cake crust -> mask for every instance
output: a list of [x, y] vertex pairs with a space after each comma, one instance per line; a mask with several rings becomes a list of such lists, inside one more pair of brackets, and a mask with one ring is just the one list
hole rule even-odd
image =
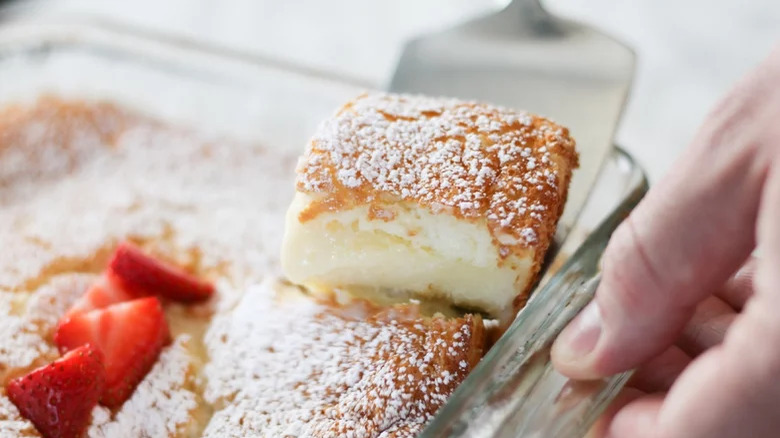
[[210, 355], [215, 359], [206, 367], [212, 387], [207, 389], [205, 397], [219, 407], [223, 400], [230, 400], [223, 409], [218, 409], [204, 433], [207, 438], [266, 436], [410, 438], [418, 435], [440, 407], [482, 357], [486, 336], [481, 318], [477, 314], [454, 318], [423, 316], [415, 303], [379, 307], [364, 300], [338, 302], [328, 299], [310, 300], [297, 287], [278, 281], [270, 280], [249, 289], [234, 311], [216, 319], [206, 338]]
[[485, 104], [449, 99], [376, 93], [363, 95], [343, 106], [334, 117], [324, 122], [315, 134], [298, 166], [296, 185], [298, 191], [317, 195], [319, 199], [299, 214], [299, 220], [303, 223], [323, 213], [367, 204], [377, 220], [392, 220], [392, 214], [384, 215], [383, 204], [409, 200], [435, 213], [444, 212], [469, 220], [486, 220], [501, 258], [534, 247], [542, 258], [565, 202], [571, 173], [578, 163], [575, 143], [566, 128], [540, 116]]

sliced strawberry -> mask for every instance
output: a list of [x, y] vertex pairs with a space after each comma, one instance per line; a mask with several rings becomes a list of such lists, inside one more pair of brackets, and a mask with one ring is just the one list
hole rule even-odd
[[61, 352], [68, 351], [87, 343], [95, 345], [103, 354], [106, 373], [106, 386], [100, 402], [109, 407], [118, 407], [128, 398], [156, 361], [162, 348], [169, 340], [169, 331], [159, 299], [155, 297], [148, 297], [111, 305], [105, 308], [75, 315], [60, 325], [53, 339]]
[[113, 274], [110, 271], [103, 274], [73, 305], [60, 320], [60, 324], [76, 314], [86, 313], [92, 310], [104, 308], [117, 303], [131, 300], [139, 297], [132, 294], [125, 290]]
[[91, 414], [105, 388], [105, 372], [100, 351], [90, 345], [85, 345], [73, 350], [54, 362], [34, 370], [25, 376], [10, 381], [6, 388], [7, 396], [18, 408], [22, 416], [30, 420], [45, 438], [75, 438], [83, 436], [85, 430], [91, 419]]
[[137, 295], [156, 295], [178, 301], [185, 302], [194, 302], [206, 300], [213, 294], [214, 288], [212, 284], [199, 279], [180, 268], [160, 261], [144, 253], [137, 247], [124, 241], [118, 247], [109, 265], [109, 269], [117, 276], [128, 291]]

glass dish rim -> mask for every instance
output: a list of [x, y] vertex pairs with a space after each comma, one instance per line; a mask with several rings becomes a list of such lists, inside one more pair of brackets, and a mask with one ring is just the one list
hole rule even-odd
[[195, 56], [221, 58], [227, 62], [244, 64], [250, 67], [258, 67], [359, 88], [382, 90], [381, 85], [366, 79], [305, 65], [300, 63], [275, 56], [238, 49], [217, 43], [196, 40], [166, 32], [95, 16], [70, 16], [66, 15], [51, 17], [3, 17], [18, 10], [33, 9], [23, 6], [0, 7], [0, 50], [7, 44], [25, 43], [70, 45], [85, 44], [110, 46], [112, 50], [133, 52], [138, 56], [145, 56], [137, 49], [133, 49], [125, 42], [119, 43], [105, 39], [99, 40], [101, 32], [116, 37], [132, 39], [134, 43], [157, 45], [167, 50], [173, 50]]

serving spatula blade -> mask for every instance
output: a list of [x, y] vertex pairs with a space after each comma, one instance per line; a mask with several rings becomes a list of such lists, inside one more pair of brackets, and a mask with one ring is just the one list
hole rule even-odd
[[391, 91], [455, 97], [478, 100], [529, 111], [549, 117], [569, 128], [577, 141], [581, 167], [574, 174], [565, 211], [560, 221], [556, 241], [560, 243], [571, 228], [579, 213], [604, 161], [612, 147], [612, 140], [630, 85], [634, 69], [634, 54], [628, 47], [597, 30], [553, 16], [544, 9], [537, 0], [515, 0], [503, 10], [434, 34], [420, 37], [407, 43], [389, 87]]

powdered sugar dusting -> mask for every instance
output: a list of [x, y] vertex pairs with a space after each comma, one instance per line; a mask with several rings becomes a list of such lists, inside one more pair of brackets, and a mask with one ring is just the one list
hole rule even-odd
[[523, 248], [539, 243], [538, 237], [550, 235], [562, 204], [572, 167], [576, 166], [574, 143], [566, 129], [544, 118], [499, 107], [450, 99], [438, 99], [411, 95], [369, 94], [350, 102], [336, 115], [322, 124], [299, 165], [297, 184], [298, 190], [342, 197], [345, 190], [349, 190], [349, 198], [371, 203], [388, 196], [416, 202], [437, 211], [445, 209], [466, 218], [485, 219], [497, 240], [509, 247]]
[[[105, 258], [115, 243], [128, 237], [149, 242], [155, 250], [173, 258], [184, 256], [182, 261], [213, 280], [221, 292], [214, 309], [230, 308], [242, 291], [242, 285], [277, 270], [284, 215], [292, 190], [294, 155], [275, 154], [255, 144], [235, 143], [222, 139], [202, 137], [189, 131], [163, 125], [107, 104], [71, 102], [48, 98], [30, 106], [0, 111], [0, 239], [3, 243], [0, 264], [0, 376], [15, 375], [59, 356], [49, 340], [56, 321], [105, 266]], [[193, 420], [192, 407], [200, 403], [188, 360], [184, 340], [169, 348], [129, 401], [115, 414], [97, 408], [91, 437], [198, 436], [203, 419]], [[15, 437], [17, 430], [34, 430], [25, 419], [20, 427], [9, 413], [0, 412], [0, 437]]]
[[[0, 240], [5, 245], [0, 253], [0, 289], [24, 289], [26, 283], [48, 269], [79, 269], [64, 262], [91, 258], [97, 250], [127, 237], [158, 239], [164, 236], [171, 253], [197, 247], [202, 257], [199, 262], [204, 269], [230, 263], [236, 277], [259, 271], [276, 269], [284, 212], [290, 197], [294, 156], [274, 154], [259, 146], [200, 137], [190, 132], [161, 126], [148, 120], [114, 109], [103, 115], [110, 106], [66, 103], [48, 99], [28, 110], [0, 113], [0, 164]], [[21, 149], [30, 163], [22, 172], [8, 163]], [[75, 140], [89, 138], [86, 143]]]
[[27, 302], [25, 314], [25, 318], [37, 326], [39, 331], [45, 333], [53, 331], [58, 321], [66, 311], [84, 292], [96, 279], [97, 275], [76, 273], [59, 275], [51, 279], [49, 283], [42, 286], [32, 294]]
[[56, 350], [45, 340], [45, 335], [53, 329], [58, 318], [83, 290], [87, 276], [62, 275], [53, 279], [51, 283], [40, 288], [28, 299], [24, 296], [14, 293], [0, 292], [0, 353], [0, 380], [4, 380], [3, 376], [18, 369], [25, 369], [34, 363], [39, 358], [56, 356]]
[[33, 361], [46, 354], [53, 353], [52, 349], [38, 333], [37, 327], [27, 318], [13, 314], [13, 294], [0, 293], [0, 317], [3, 321], [0, 325], [0, 365], [0, 376], [5, 371], [30, 366]]
[[196, 426], [193, 412], [198, 408], [198, 401], [195, 393], [190, 389], [194, 383], [194, 364], [185, 346], [191, 339], [183, 334], [162, 352], [156, 364], [112, 419], [110, 411], [102, 406], [97, 406], [93, 412], [93, 422], [86, 435], [91, 438], [125, 438], [148, 437], [191, 436], [187, 431]]
[[298, 294], [287, 292], [287, 298], [277, 293], [285, 287], [271, 280], [249, 289], [235, 311], [216, 318], [207, 336], [207, 343], [212, 360], [204, 370], [209, 380], [205, 398], [222, 407], [214, 415], [204, 434], [208, 437], [283, 436], [316, 437], [335, 436], [366, 437], [411, 437], [417, 434], [480, 358], [483, 339], [480, 321], [470, 316], [459, 319], [408, 317], [403, 309], [391, 310], [365, 318], [351, 318], [336, 314]]
[[[92, 275], [64, 274], [53, 278], [50, 283], [42, 286], [32, 293], [29, 297], [18, 293], [0, 292], [0, 381], [4, 381], [20, 372], [48, 362], [58, 356], [56, 349], [48, 343], [45, 335], [51, 331], [62, 314], [83, 291], [86, 286], [92, 279]], [[20, 416], [17, 409], [6, 396], [0, 393], [0, 437], [16, 437], [39, 436], [32, 423]]]
[[32, 423], [22, 417], [14, 404], [4, 395], [0, 394], [0, 436], [4, 437], [40, 437]]

